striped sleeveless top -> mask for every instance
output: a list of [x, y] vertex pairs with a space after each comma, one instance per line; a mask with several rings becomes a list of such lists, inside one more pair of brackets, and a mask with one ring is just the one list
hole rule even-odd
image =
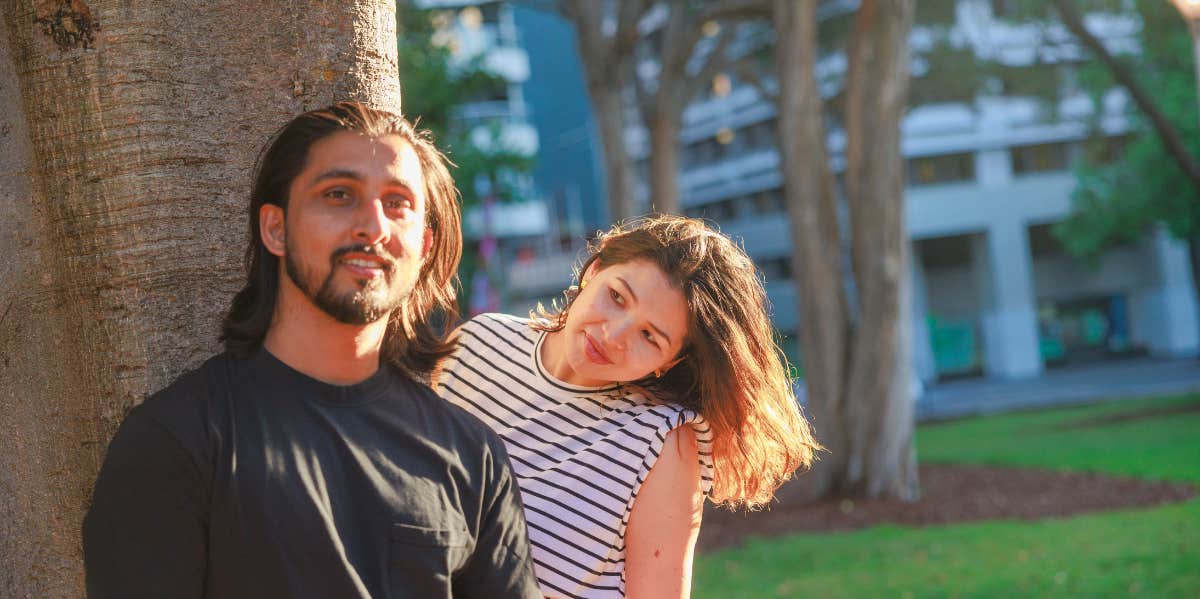
[[642, 395], [616, 385], [596, 388], [571, 385], [549, 376], [540, 359], [540, 348], [545, 334], [532, 328], [528, 319], [498, 314], [483, 314], [462, 325], [456, 351], [445, 362], [438, 389], [440, 396], [467, 409], [485, 422], [504, 440], [522, 495], [536, 573], [543, 593], [549, 597], [608, 598], [625, 597], [625, 530], [637, 492], [661, 452], [667, 433], [685, 423], [693, 426], [699, 447], [703, 493], [712, 492], [711, 429], [699, 414], [677, 406], [652, 403]]

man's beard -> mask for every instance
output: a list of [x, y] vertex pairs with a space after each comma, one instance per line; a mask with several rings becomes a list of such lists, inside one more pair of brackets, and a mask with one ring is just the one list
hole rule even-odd
[[[406, 301], [413, 291], [415, 269], [407, 268], [382, 250], [372, 246], [357, 245], [339, 248], [330, 255], [330, 271], [318, 288], [314, 283], [316, 276], [311, 269], [305, 269], [295, 259], [296, 253], [289, 247], [285, 254], [285, 271], [294, 284], [320, 309], [340, 323], [355, 325], [365, 325], [388, 317]], [[375, 255], [387, 260], [384, 276], [380, 279], [368, 282], [359, 288], [340, 294], [335, 288], [334, 279], [340, 257], [350, 252]]]

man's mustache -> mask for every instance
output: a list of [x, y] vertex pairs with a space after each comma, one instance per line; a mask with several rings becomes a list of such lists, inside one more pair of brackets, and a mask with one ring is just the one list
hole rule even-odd
[[337, 249], [331, 254], [331, 262], [336, 262], [346, 255], [351, 253], [377, 256], [385, 261], [385, 270], [391, 271], [395, 263], [395, 259], [389, 252], [378, 245], [372, 245], [358, 244], [356, 245], [344, 246]]

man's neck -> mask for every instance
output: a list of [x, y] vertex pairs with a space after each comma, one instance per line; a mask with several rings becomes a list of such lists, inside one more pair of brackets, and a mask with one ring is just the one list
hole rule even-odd
[[330, 384], [349, 385], [363, 381], [376, 373], [380, 365], [379, 357], [388, 319], [364, 325], [351, 325], [339, 322], [307, 301], [278, 301], [273, 321], [264, 341], [264, 348], [278, 359], [292, 368], [313, 378]]

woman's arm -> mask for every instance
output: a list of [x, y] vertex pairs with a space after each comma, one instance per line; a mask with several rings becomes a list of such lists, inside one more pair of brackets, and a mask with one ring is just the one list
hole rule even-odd
[[700, 526], [704, 498], [702, 493], [697, 441], [691, 426], [683, 426], [672, 431], [667, 435], [662, 452], [639, 491], [632, 510], [626, 532], [626, 589], [628, 599], [663, 599], [686, 598], [690, 596], [691, 569], [694, 549]]

